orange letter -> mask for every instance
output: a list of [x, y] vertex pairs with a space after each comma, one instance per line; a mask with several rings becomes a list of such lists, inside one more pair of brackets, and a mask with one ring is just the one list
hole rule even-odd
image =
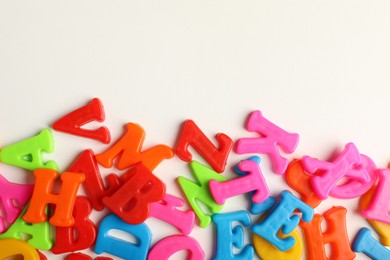
[[141, 162], [151, 171], [164, 159], [172, 158], [174, 154], [172, 149], [165, 145], [158, 145], [145, 151], [141, 152], [142, 145], [145, 138], [145, 132], [140, 125], [132, 123], [128, 123], [126, 126], [126, 133], [108, 150], [101, 154], [96, 155], [97, 161], [103, 166], [110, 169], [113, 165], [113, 159], [119, 156], [117, 167], [119, 170], [123, 170], [137, 163]]
[[329, 259], [337, 259], [341, 260], [354, 259], [356, 255], [352, 250], [349, 241], [346, 229], [346, 209], [342, 207], [332, 207], [331, 209], [324, 213], [324, 218], [326, 219], [328, 228], [326, 232], [322, 232], [321, 228], [322, 216], [318, 214], [315, 214], [313, 220], [310, 222], [305, 223], [301, 222], [300, 225], [304, 232], [307, 245], [307, 253], [308, 259], [314, 260], [323, 259], [328, 259], [325, 253], [325, 244], [330, 243], [331, 255]]
[[50, 219], [50, 224], [57, 226], [61, 226], [66, 227], [74, 225], [74, 220], [72, 213], [79, 185], [85, 180], [84, 174], [67, 172], [61, 174], [61, 178], [62, 184], [61, 191], [57, 194], [50, 193], [54, 181], [59, 175], [56, 171], [48, 169], [39, 169], [34, 171], [36, 181], [31, 201], [27, 211], [23, 218], [24, 221], [31, 223], [35, 223], [44, 222], [47, 217], [45, 213], [45, 208], [48, 203], [56, 204], [54, 215]]

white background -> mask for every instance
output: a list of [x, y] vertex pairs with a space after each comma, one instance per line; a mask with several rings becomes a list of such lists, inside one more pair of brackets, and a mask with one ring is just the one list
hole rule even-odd
[[[211, 139], [217, 132], [224, 132], [236, 141], [239, 137], [254, 136], [244, 129], [245, 118], [252, 111], [259, 108], [267, 118], [289, 131], [299, 133], [301, 138], [297, 150], [289, 158], [309, 155], [326, 160], [334, 150], [341, 150], [347, 142], [354, 142], [362, 153], [370, 156], [379, 167], [386, 167], [389, 160], [390, 148], [389, 100], [390, 22], [389, 1], [238, 1], [0, 1], [0, 146], [4, 146], [36, 134], [64, 114], [87, 103], [92, 97], [99, 97], [104, 102], [107, 117], [104, 124], [109, 127], [114, 141], [122, 135], [125, 122], [136, 122], [143, 126], [147, 135], [144, 148], [160, 143], [173, 147], [181, 124], [186, 119], [193, 119]], [[61, 170], [65, 170], [83, 149], [92, 148], [98, 154], [109, 147], [96, 142], [56, 132], [56, 153], [46, 157], [58, 160]], [[186, 163], [177, 158], [163, 162], [154, 173], [165, 181], [171, 194], [182, 196], [175, 181], [177, 175], [192, 178]], [[357, 212], [357, 200], [339, 200], [331, 199], [315, 211], [322, 213], [333, 205], [348, 206], [348, 230], [351, 240], [361, 226], [368, 225]], [[191, 235], [199, 241], [208, 258], [212, 257], [214, 239], [213, 226], [204, 229], [196, 228]], [[271, 172], [268, 159], [263, 156], [262, 168], [273, 196], [287, 187], [280, 177]], [[175, 229], [157, 220], [147, 220], [153, 232], [153, 244], [164, 236], [176, 233]], [[32, 182], [31, 174], [2, 164], [0, 172], [12, 181]], [[228, 200], [223, 212], [244, 209], [245, 195]], [[246, 156], [230, 155], [226, 177], [234, 177], [229, 168]], [[92, 217], [98, 222], [103, 216], [95, 212]], [[195, 152], [194, 158], [203, 162]]]

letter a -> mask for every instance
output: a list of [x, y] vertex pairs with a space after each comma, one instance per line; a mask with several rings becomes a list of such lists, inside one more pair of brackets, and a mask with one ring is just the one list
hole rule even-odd
[[79, 172], [84, 173], [85, 177], [85, 182], [84, 180], [83, 185], [90, 200], [94, 209], [101, 212], [105, 207], [102, 201], [103, 197], [110, 196], [117, 190], [120, 185], [120, 181], [118, 176], [114, 174], [110, 174], [107, 176], [108, 186], [106, 189], [102, 179], [95, 156], [92, 150], [88, 149], [83, 152], [69, 168], [67, 172]]
[[[15, 206], [14, 200], [19, 204], [17, 205], [26, 206], [26, 205], [30, 199], [33, 189], [33, 185], [27, 185], [17, 184], [9, 182], [0, 174], [0, 191], [1, 189], [0, 198], [1, 206], [3, 207], [6, 217], [6, 221], [9, 223], [13, 223], [18, 217], [22, 211], [19, 207]], [[3, 217], [0, 215], [0, 233], [4, 232], [6, 229]]]
[[10, 145], [3, 148], [0, 152], [0, 161], [7, 164], [23, 168], [32, 171], [36, 169], [43, 168], [53, 169], [58, 171], [58, 164], [54, 161], [49, 161], [45, 163], [43, 160], [42, 152], [52, 153], [54, 150], [54, 139], [50, 129], [43, 129], [38, 135]]

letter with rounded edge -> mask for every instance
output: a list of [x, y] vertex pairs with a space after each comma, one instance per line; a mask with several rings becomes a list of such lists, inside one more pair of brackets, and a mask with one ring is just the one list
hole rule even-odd
[[4, 259], [17, 255], [22, 255], [24, 260], [40, 260], [39, 254], [38, 253], [35, 249], [34, 247], [23, 241], [15, 239], [11, 239], [7, 238], [5, 239], [0, 239], [0, 259]]
[[148, 260], [167, 260], [175, 253], [184, 250], [188, 250], [188, 254], [186, 259], [191, 260], [202, 260], [205, 258], [205, 254], [197, 241], [191, 237], [183, 235], [170, 235], [172, 236], [166, 237], [159, 241], [153, 246], [149, 252], [148, 256]]
[[[146, 259], [148, 251], [150, 246], [151, 240], [151, 233], [149, 229], [146, 224], [141, 224], [135, 225], [129, 224], [121, 220], [120, 218], [113, 214], [109, 214], [108, 216], [104, 218], [100, 225], [96, 242], [94, 250], [96, 254], [100, 254], [104, 252], [119, 257], [126, 259]], [[137, 244], [131, 243], [108, 235], [109, 231], [113, 229], [121, 230], [128, 233], [129, 233], [137, 238]]]
[[31, 171], [42, 168], [52, 169], [58, 171], [58, 166], [56, 162], [54, 161], [43, 162], [43, 152], [50, 153], [54, 152], [54, 138], [52, 133], [50, 129], [46, 128], [41, 131], [38, 135], [32, 137], [10, 145], [2, 148], [0, 151], [0, 161], [4, 163], [26, 169]]

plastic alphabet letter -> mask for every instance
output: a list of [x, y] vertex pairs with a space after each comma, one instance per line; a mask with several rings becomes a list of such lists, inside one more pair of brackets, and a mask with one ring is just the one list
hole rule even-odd
[[[27, 185], [12, 183], [8, 181], [0, 174], [0, 204], [4, 211], [5, 215], [5, 219], [8, 223], [12, 224], [18, 217], [21, 213], [22, 209], [16, 206], [14, 202], [15, 201], [21, 206], [26, 206], [30, 199], [33, 189], [33, 185]], [[2, 216], [0, 216], [0, 233], [3, 233], [6, 229], [5, 223]]]
[[162, 200], [165, 194], [165, 185], [162, 181], [152, 174], [152, 172], [141, 163], [140, 163], [124, 174], [125, 183], [111, 196], [103, 198], [103, 204], [114, 213], [120, 217], [121, 219], [130, 224], [138, 224], [144, 222], [150, 214], [150, 204]]
[[96, 159], [101, 165], [107, 168], [112, 168], [114, 158], [119, 157], [118, 160], [117, 167], [120, 171], [126, 169], [140, 162], [142, 162], [149, 170], [153, 171], [162, 160], [172, 158], [174, 154], [173, 150], [169, 147], [165, 145], [157, 145], [145, 151], [141, 152], [142, 147], [145, 137], [145, 132], [142, 127], [137, 124], [131, 123], [126, 124], [126, 132], [113, 146], [103, 153], [96, 155]]
[[181, 232], [185, 235], [190, 234], [194, 226], [195, 220], [195, 213], [191, 210], [185, 211], [180, 211], [175, 207], [180, 207], [184, 205], [184, 201], [180, 198], [169, 194], [166, 194], [161, 202], [155, 202], [151, 204], [150, 216], [160, 219], [174, 226]]
[[7, 259], [10, 257], [18, 255], [22, 255], [24, 260], [39, 260], [40, 258], [38, 252], [31, 246], [27, 243], [23, 241], [15, 239], [1, 239], [0, 242], [0, 259]]
[[281, 228], [282, 233], [288, 234], [294, 230], [299, 223], [300, 219], [297, 215], [290, 216], [298, 208], [302, 213], [302, 217], [303, 221], [308, 222], [312, 220], [314, 213], [313, 209], [306, 204], [301, 201], [289, 192], [284, 190], [281, 194], [281, 199], [275, 207], [273, 211], [263, 220], [259, 223], [254, 224], [252, 227], [252, 231], [258, 235], [262, 237], [272, 244], [280, 250], [284, 252], [290, 249], [294, 246], [295, 242], [294, 238], [290, 236], [282, 239], [276, 235]]
[[314, 208], [318, 206], [322, 201], [320, 198], [318, 198], [310, 182], [312, 175], [308, 174], [304, 169], [301, 160], [294, 159], [289, 165], [286, 171], [285, 175], [285, 179], [289, 186], [301, 195], [301, 200], [310, 206]]
[[219, 204], [224, 204], [226, 198], [228, 198], [249, 192], [254, 191], [252, 194], [252, 200], [256, 203], [260, 203], [266, 200], [269, 196], [269, 190], [258, 163], [251, 160], [245, 160], [240, 162], [238, 167], [241, 171], [248, 172], [245, 176], [223, 182], [219, 182], [215, 180], [211, 180], [209, 184], [210, 190], [215, 200]]
[[[150, 246], [151, 240], [151, 233], [149, 229], [146, 224], [133, 225], [123, 222], [120, 218], [113, 214], [111, 214], [104, 218], [99, 228], [98, 235], [94, 249], [95, 253], [100, 254], [104, 252], [119, 257], [126, 259], [146, 259], [147, 254]], [[136, 237], [138, 243], [136, 244], [128, 242], [118, 238], [113, 237], [108, 234], [111, 229], [121, 230], [128, 233]]]
[[183, 161], [190, 162], [192, 159], [192, 155], [188, 150], [188, 146], [192, 145], [197, 152], [205, 159], [216, 172], [222, 173], [225, 168], [227, 159], [230, 152], [233, 146], [233, 142], [231, 138], [226, 135], [222, 133], [217, 134], [216, 138], [219, 144], [219, 149], [214, 146], [213, 144], [192, 120], [186, 120], [183, 124], [181, 133], [178, 140], [176, 148], [176, 153]]
[[[357, 256], [352, 250], [349, 241], [346, 226], [346, 216], [347, 210], [342, 207], [332, 207], [331, 209], [324, 213], [324, 217], [327, 223], [327, 231], [322, 233], [321, 229], [322, 215], [316, 214], [311, 222], [303, 223], [299, 223], [304, 232], [307, 245], [306, 247], [307, 251], [307, 256], [309, 260], [324, 259], [341, 259], [345, 260], [349, 259], [353, 259]], [[325, 244], [330, 244], [330, 257], [327, 257], [325, 251]]]
[[[216, 251], [215, 255], [213, 259], [252, 259], [254, 254], [254, 248], [250, 245], [246, 245], [243, 249], [244, 243], [244, 232], [242, 226], [238, 226], [232, 227], [233, 222], [236, 221], [240, 222], [247, 227], [251, 225], [251, 220], [249, 214], [245, 211], [236, 211], [238, 212], [233, 212], [213, 215], [212, 218], [216, 226], [216, 234], [217, 238], [216, 245]], [[242, 249], [240, 253], [236, 254], [233, 253], [233, 247], [240, 249]]]
[[79, 186], [85, 179], [84, 174], [80, 173], [74, 173], [68, 172], [62, 173], [60, 177], [62, 182], [61, 190], [58, 194], [50, 193], [55, 180], [60, 175], [56, 171], [48, 169], [39, 169], [34, 171], [36, 181], [31, 201], [26, 213], [23, 218], [26, 222], [33, 223], [37, 223], [46, 221], [47, 217], [45, 213], [46, 204], [56, 204], [54, 215], [50, 218], [49, 223], [55, 226], [66, 227], [72, 226], [74, 223], [74, 219], [72, 215], [73, 209]]
[[390, 259], [390, 250], [385, 247], [382, 245], [372, 237], [370, 230], [367, 228], [361, 228], [354, 240], [352, 246], [353, 250], [356, 252], [362, 252], [368, 256], [372, 259], [377, 260], [386, 260]]
[[52, 241], [50, 239], [50, 226], [48, 222], [44, 222], [35, 224], [26, 223], [22, 218], [26, 210], [25, 208], [22, 213], [14, 223], [9, 228], [6, 232], [0, 235], [0, 239], [7, 238], [11, 238], [15, 239], [22, 240], [22, 234], [26, 234], [31, 235], [27, 242], [32, 246], [37, 249], [43, 250], [47, 250], [51, 249], [52, 245]]
[[390, 224], [390, 212], [389, 214], [390, 206], [390, 169], [382, 169], [378, 171], [379, 181], [370, 203], [366, 209], [362, 211], [362, 215], [367, 219], [376, 220]]
[[58, 170], [58, 164], [54, 161], [43, 162], [43, 152], [50, 153], [54, 152], [54, 138], [50, 129], [43, 129], [39, 134], [30, 138], [21, 141], [17, 143], [12, 144], [1, 149], [0, 154], [0, 161], [7, 164], [23, 168], [32, 171], [36, 169], [43, 168]]
[[257, 138], [242, 138], [238, 140], [235, 149], [238, 154], [253, 153], [258, 153], [267, 154], [270, 156], [272, 163], [274, 172], [278, 174], [283, 174], [287, 168], [288, 162], [286, 158], [282, 157], [278, 149], [279, 146], [285, 153], [293, 153], [298, 145], [299, 139], [299, 134], [292, 134], [287, 132], [276, 125], [264, 118], [261, 112], [257, 110], [251, 113], [246, 124], [246, 129], [251, 132], [258, 132], [263, 137]]
[[368, 156], [361, 154], [360, 156], [361, 160], [361, 164], [353, 166], [353, 170], [364, 169], [367, 171], [369, 181], [362, 181], [361, 179], [353, 178], [347, 178], [344, 182], [333, 187], [330, 191], [329, 195], [336, 198], [345, 199], [350, 199], [358, 197], [366, 193], [374, 184], [377, 179], [377, 168], [375, 164]]
[[105, 144], [109, 144], [111, 140], [110, 131], [105, 127], [101, 127], [97, 129], [93, 130], [89, 130], [81, 128], [84, 125], [88, 123], [93, 121], [102, 122], [105, 120], [105, 115], [103, 106], [99, 98], [93, 98], [88, 104], [73, 111], [64, 116], [51, 125], [53, 129], [63, 132], [83, 137], [94, 139], [99, 141]]
[[[250, 199], [250, 210], [251, 214], [256, 215], [264, 212], [271, 208], [275, 203], [275, 199], [273, 197], [269, 197], [265, 200], [262, 202], [258, 203], [254, 202], [252, 198], [254, 193], [253, 191], [249, 193]], [[239, 164], [234, 165], [234, 170], [239, 176], [244, 176], [248, 174], [248, 172], [243, 171], [239, 169]], [[258, 156], [253, 156], [249, 158], [246, 160], [250, 160], [256, 163], [256, 164], [260, 164], [261, 160], [262, 159]]]
[[186, 259], [193, 260], [202, 260], [205, 258], [205, 254], [200, 246], [196, 240], [191, 237], [183, 235], [170, 235], [172, 236], [166, 237], [155, 244], [149, 252], [148, 256], [148, 260], [167, 260], [175, 253], [184, 250], [188, 250], [189, 254]]
[[[97, 233], [96, 226], [88, 217], [91, 213], [92, 209], [91, 205], [87, 197], [81, 196], [76, 198], [73, 214], [75, 221], [74, 225], [70, 227], [56, 227], [56, 242], [54, 246], [51, 251], [55, 254], [59, 254], [67, 252], [71, 252], [86, 249], [90, 247], [94, 244], [96, 237]], [[77, 236], [73, 235], [77, 233]]]
[[210, 192], [208, 184], [210, 180], [214, 179], [221, 182], [228, 179], [209, 168], [203, 165], [196, 161], [189, 162], [189, 164], [197, 182], [193, 182], [186, 178], [181, 176], [177, 179], [187, 199], [198, 218], [200, 222], [200, 226], [203, 228], [207, 227], [210, 223], [211, 219], [210, 215], [204, 213], [202, 209], [198, 203], [201, 202], [208, 207], [209, 210], [213, 213], [217, 213], [222, 210], [223, 206], [216, 203], [213, 198]]
[[110, 174], [107, 176], [108, 186], [106, 189], [102, 179], [95, 156], [92, 150], [88, 149], [81, 153], [81, 154], [71, 166], [69, 167], [68, 172], [79, 172], [84, 173], [85, 177], [83, 184], [89, 199], [91, 200], [92, 205], [95, 210], [99, 211], [103, 210], [105, 206], [102, 201], [102, 197], [110, 196], [118, 189], [120, 185], [120, 181], [118, 176], [114, 174]]
[[317, 195], [321, 199], [326, 199], [329, 195], [329, 193], [333, 187], [335, 187], [338, 181], [343, 177], [347, 177], [359, 180], [363, 182], [370, 182], [370, 177], [366, 169], [362, 168], [358, 168], [354, 169], [354, 166], [361, 164], [361, 158], [359, 153], [356, 147], [353, 143], [348, 143], [345, 147], [344, 151], [332, 162], [321, 161], [317, 159], [306, 156], [302, 157], [302, 162], [305, 170], [311, 174], [315, 174], [319, 171], [321, 171], [321, 175], [314, 175], [311, 179], [312, 186]]

